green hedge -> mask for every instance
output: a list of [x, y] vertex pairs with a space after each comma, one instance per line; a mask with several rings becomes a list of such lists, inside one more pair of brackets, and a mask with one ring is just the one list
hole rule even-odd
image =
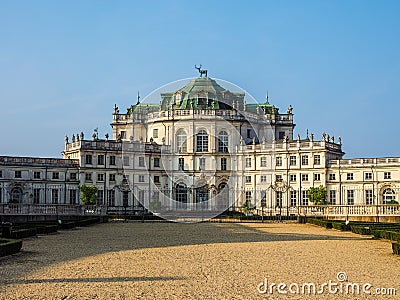
[[37, 229], [35, 228], [28, 228], [26, 229], [18, 229], [14, 230], [14, 228], [11, 233], [11, 238], [14, 239], [20, 239], [28, 237], [35, 236], [37, 233]]
[[367, 226], [363, 226], [350, 224], [351, 231], [354, 233], [359, 234], [366, 235], [370, 235], [371, 233], [371, 227]]
[[47, 234], [57, 232], [58, 228], [58, 225], [42, 225], [44, 226], [40, 226], [36, 227], [37, 233], [38, 234]]
[[396, 231], [382, 230], [373, 230], [372, 233], [376, 238], [381, 238], [399, 242], [400, 240], [400, 232]]
[[394, 243], [392, 243], [392, 247], [393, 253], [394, 254], [400, 255], [400, 243], [398, 242]]
[[310, 218], [311, 219], [307, 219], [307, 222], [312, 224], [324, 227], [328, 229], [334, 228], [333, 227], [333, 225], [331, 221], [327, 220], [320, 219], [316, 219]]
[[0, 239], [0, 256], [4, 256], [14, 254], [18, 252], [19, 252], [22, 247], [22, 242], [21, 240], [5, 239]]
[[350, 225], [347, 225], [343, 222], [336, 221], [332, 221], [332, 224], [333, 228], [339, 230], [343, 231], [347, 231], [351, 230]]
[[90, 219], [85, 219], [77, 221], [77, 226], [87, 226], [101, 222], [99, 218], [88, 218]]

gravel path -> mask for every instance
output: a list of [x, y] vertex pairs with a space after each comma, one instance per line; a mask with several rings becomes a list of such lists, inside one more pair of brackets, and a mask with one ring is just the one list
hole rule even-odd
[[[208, 223], [192, 224], [156, 223], [107, 223], [24, 240], [23, 251], [19, 254], [0, 259], [0, 299], [289, 299], [400, 299], [400, 257], [392, 254], [390, 242], [344, 232], [330, 230], [307, 224], [286, 224], [278, 223], [256, 224]], [[336, 277], [338, 272], [346, 272], [349, 280], [342, 283], [372, 284], [371, 292], [375, 294], [377, 288], [396, 288], [397, 297], [361, 294], [329, 293], [327, 286], [319, 296], [301, 294], [301, 284], [306, 283], [315, 283], [318, 289], [323, 282], [341, 283]], [[273, 293], [259, 294], [256, 287], [268, 278], [268, 284], [286, 282], [289, 295], [279, 294], [275, 287]], [[292, 283], [299, 284], [299, 293], [290, 294], [288, 286]], [[294, 284], [291, 291], [296, 291]]]

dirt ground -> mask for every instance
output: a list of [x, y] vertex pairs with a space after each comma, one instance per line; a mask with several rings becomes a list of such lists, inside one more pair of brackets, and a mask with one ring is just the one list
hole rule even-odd
[[[371, 239], [371, 237], [321, 228], [313, 225], [288, 223], [208, 223], [190, 224], [168, 223], [119, 223], [115, 222], [63, 231], [54, 234], [25, 239], [21, 253], [0, 259], [0, 299], [400, 299], [400, 256], [392, 255], [391, 242]], [[379, 293], [394, 293], [390, 288], [396, 288], [396, 296], [375, 295]], [[316, 295], [305, 284], [316, 285]], [[359, 295], [356, 288], [352, 290], [350, 283], [360, 286]], [[329, 282], [333, 283], [330, 287], [322, 285]]]

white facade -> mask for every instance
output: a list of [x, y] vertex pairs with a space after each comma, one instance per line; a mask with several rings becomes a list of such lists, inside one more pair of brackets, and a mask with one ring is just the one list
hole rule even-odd
[[[21, 203], [33, 202], [33, 191], [40, 187], [47, 196], [41, 196], [38, 203], [52, 203], [50, 192], [57, 187], [60, 191], [59, 203], [71, 203], [68, 197], [69, 189], [78, 190], [80, 185], [96, 185], [98, 189], [98, 203], [113, 206], [121, 206], [139, 209], [142, 204], [149, 209], [188, 210], [201, 208], [205, 210], [235, 209], [247, 201], [272, 213], [287, 214], [295, 213], [297, 205], [309, 205], [306, 193], [310, 187], [324, 186], [327, 190], [327, 200], [332, 204], [360, 204], [369, 205], [384, 204], [392, 200], [398, 201], [400, 181], [400, 158], [342, 159], [343, 155], [341, 140], [325, 134], [318, 140], [311, 134], [305, 138], [293, 137], [294, 126], [292, 108], [282, 113], [267, 101], [263, 104], [246, 104], [244, 94], [227, 91], [211, 78], [195, 78], [182, 89], [169, 93], [161, 94], [160, 104], [137, 104], [131, 106], [126, 114], [121, 114], [117, 106], [114, 107], [112, 126], [113, 138], [99, 139], [95, 133], [90, 141], [82, 135], [67, 139], [63, 153], [65, 166], [56, 159], [38, 164], [21, 161], [17, 163], [19, 158], [7, 158], [7, 164], [0, 160], [0, 172], [1, 202], [16, 201], [11, 193], [16, 184], [22, 191]], [[38, 182], [31, 176], [37, 170], [44, 174]], [[18, 169], [24, 173], [23, 177], [17, 179], [12, 176]], [[52, 172], [60, 172], [59, 180], [49, 177]], [[70, 180], [71, 172], [77, 173], [75, 182]]]

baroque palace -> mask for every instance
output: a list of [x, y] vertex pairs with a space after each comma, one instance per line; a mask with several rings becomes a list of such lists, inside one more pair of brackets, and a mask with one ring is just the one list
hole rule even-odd
[[106, 134], [103, 140], [96, 132], [88, 138], [82, 133], [66, 137], [62, 159], [0, 156], [0, 203], [61, 204], [80, 204], [80, 185], [95, 185], [98, 189], [97, 200], [98, 204], [114, 207], [118, 206], [140, 211], [144, 207], [151, 210], [170, 211], [221, 211], [241, 207], [245, 201], [272, 214], [294, 214], [299, 205], [308, 205], [307, 190], [311, 187], [325, 186], [327, 193], [327, 201], [333, 205], [376, 205], [398, 200], [400, 180], [400, 157], [343, 159], [342, 143], [340, 137], [336, 138], [324, 133], [319, 139], [311, 133], [304, 138], [294, 135], [293, 110], [291, 106], [283, 113], [266, 99], [265, 104], [245, 103], [245, 93], [231, 92], [203, 73], [199, 76], [180, 89], [159, 95], [160, 104], [138, 102], [128, 108], [126, 113], [121, 113], [115, 105], [112, 122], [112, 138]]

